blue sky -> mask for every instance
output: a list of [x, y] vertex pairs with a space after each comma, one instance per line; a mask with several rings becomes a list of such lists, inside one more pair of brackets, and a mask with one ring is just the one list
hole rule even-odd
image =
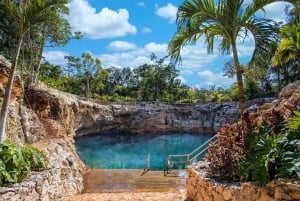
[[[153, 51], [159, 59], [167, 55], [167, 47], [169, 42], [176, 31], [177, 25], [175, 24], [177, 8], [182, 4], [183, 0], [119, 0], [72, 0], [69, 4], [70, 14], [67, 18], [75, 31], [81, 31], [85, 36], [81, 39], [72, 41], [64, 47], [47, 48], [44, 55], [47, 60], [54, 64], [65, 65], [64, 55], [71, 55], [80, 57], [82, 53], [89, 52], [94, 56], [101, 60], [104, 67], [116, 66], [122, 68], [127, 66], [134, 68], [146, 63], [150, 63], [150, 55]], [[212, 85], [228, 88], [235, 80], [223, 76], [223, 72], [224, 62], [231, 60], [231, 55], [222, 56], [216, 49], [212, 55], [208, 55], [206, 46], [202, 38], [193, 46], [186, 46], [182, 51], [182, 63], [176, 66], [180, 73], [179, 79], [184, 83], [192, 87], [203, 88], [207, 88]], [[285, 20], [284, 9], [286, 3], [275, 3], [269, 5], [265, 8], [267, 17], [277, 20]], [[245, 41], [238, 41], [238, 51], [241, 62], [246, 63], [252, 54], [253, 48], [253, 41], [251, 38]]]

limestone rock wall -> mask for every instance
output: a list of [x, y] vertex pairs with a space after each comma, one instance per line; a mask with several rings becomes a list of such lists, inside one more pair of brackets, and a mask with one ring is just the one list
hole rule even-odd
[[187, 183], [187, 197], [195, 201], [279, 201], [283, 200], [288, 201], [295, 201], [300, 200], [300, 184], [297, 184], [289, 182], [275, 182], [269, 183], [264, 187], [258, 187], [256, 184], [248, 182], [246, 183], [221, 183], [209, 178], [207, 178], [204, 171], [195, 170], [194, 168], [190, 167], [187, 170], [188, 174]]
[[[0, 56], [0, 96], [4, 96], [5, 91], [5, 87], [8, 81], [8, 76], [10, 71], [11, 63], [5, 58], [1, 55]], [[24, 86], [23, 88], [23, 83], [20, 76], [17, 73], [14, 78], [13, 88], [12, 89], [11, 100], [18, 100], [22, 98], [23, 96]]]
[[[239, 114], [239, 107], [237, 102], [229, 103], [217, 103], [195, 104], [166, 104], [158, 102], [117, 103], [109, 103], [93, 102], [81, 99], [74, 104], [77, 112], [75, 123], [76, 136], [80, 136], [93, 134], [119, 132], [150, 133], [184, 132], [191, 133], [197, 133], [201, 134], [206, 133], [216, 133], [223, 125], [237, 121]], [[271, 99], [262, 99], [255, 102], [247, 103], [258, 106]]]
[[100, 133], [117, 132], [151, 133], [164, 132], [177, 132], [204, 133], [213, 133], [226, 123], [231, 123], [238, 119], [238, 107], [236, 103], [214, 104], [216, 103], [191, 105], [189, 104], [175, 105], [156, 102], [128, 103], [122, 103], [100, 104], [94, 103], [90, 105], [83, 102], [79, 101], [78, 112], [81, 114], [77, 116], [75, 125], [76, 131], [76, 136]]
[[[0, 187], [0, 200], [11, 201], [57, 201], [63, 196], [76, 194], [82, 192], [84, 187], [82, 174], [86, 168], [78, 156], [75, 149], [73, 136], [75, 135], [74, 128], [74, 114], [73, 109], [67, 99], [62, 99], [55, 95], [53, 95], [42, 85], [33, 90], [24, 90], [22, 81], [18, 75], [16, 75], [12, 91], [12, 95], [9, 105], [9, 112], [7, 124], [7, 138], [20, 145], [27, 143], [36, 147], [45, 152], [48, 162], [47, 169], [41, 172], [32, 172], [32, 175], [23, 182], [19, 184], [15, 184], [8, 187]], [[7, 60], [0, 55], [0, 106], [2, 102], [9, 72], [10, 64]]]

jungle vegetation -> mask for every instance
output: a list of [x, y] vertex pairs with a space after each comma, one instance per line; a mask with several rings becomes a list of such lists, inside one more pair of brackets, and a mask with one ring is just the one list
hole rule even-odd
[[[185, 103], [208, 102], [239, 101], [242, 115], [245, 100], [263, 97], [275, 96], [287, 84], [300, 79], [300, 6], [299, 0], [285, 0], [294, 6], [286, 7], [287, 20], [283, 22], [276, 22], [271, 19], [257, 18], [254, 13], [277, 0], [256, 0], [246, 4], [244, 0], [184, 0], [177, 13], [177, 30], [169, 44], [169, 55], [159, 59], [155, 54], [149, 55], [152, 63], [146, 63], [138, 67], [125, 66], [121, 68], [113, 66], [102, 66], [101, 58], [94, 58], [91, 54], [84, 52], [80, 57], [72, 56], [66, 56], [67, 66], [57, 66], [43, 60], [42, 56], [45, 46], [63, 46], [73, 39], [79, 39], [82, 33], [73, 33], [69, 22], [61, 16], [68, 15], [67, 0], [0, 0], [0, 54], [9, 59], [12, 63], [4, 97], [1, 101], [2, 105], [0, 117], [0, 151], [5, 158], [0, 158], [0, 184], [21, 181], [31, 168], [37, 168], [36, 163], [45, 168], [44, 156], [40, 155], [41, 162], [34, 161], [35, 149], [32, 156], [26, 154], [30, 151], [17, 148], [13, 145], [5, 143], [6, 135], [5, 128], [8, 110], [8, 102], [10, 98], [15, 72], [19, 71], [25, 83], [26, 88], [35, 87], [37, 80], [41, 81], [54, 88], [89, 98], [93, 98], [108, 101], [161, 101], [171, 103]], [[240, 143], [236, 141], [229, 143], [221, 137], [217, 145], [211, 145], [207, 159], [211, 161], [211, 170], [216, 173], [221, 172], [221, 177], [233, 180], [237, 179], [246, 180], [258, 180], [261, 185], [274, 178], [281, 176], [299, 177], [299, 113], [295, 113], [295, 117], [289, 120], [288, 124], [293, 126], [283, 126], [279, 131], [271, 124], [266, 123], [255, 130], [242, 143], [243, 147], [236, 146]], [[180, 60], [181, 49], [188, 44], [195, 44], [200, 37], [205, 37], [208, 53], [213, 53], [215, 41], [221, 54], [233, 54], [233, 60], [224, 62], [224, 75], [230, 77], [235, 76], [237, 80], [229, 89], [217, 88], [213, 85], [208, 89], [199, 89], [183, 84], [178, 77], [180, 71], [175, 67]], [[240, 64], [237, 52], [236, 41], [240, 35], [245, 37], [252, 33], [255, 40], [255, 49], [251, 61], [245, 65]], [[238, 134], [242, 132], [241, 128], [225, 127], [220, 131], [223, 137], [234, 140]], [[16, 171], [12, 174], [4, 170], [15, 165]], [[14, 161], [15, 157], [22, 157], [26, 161]], [[274, 118], [280, 120], [277, 114]], [[218, 150], [228, 150], [223, 153]]]

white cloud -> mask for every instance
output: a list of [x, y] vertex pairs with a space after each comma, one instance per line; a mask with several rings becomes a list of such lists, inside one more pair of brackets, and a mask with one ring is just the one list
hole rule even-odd
[[167, 44], [159, 44], [152, 42], [151, 42], [142, 47], [141, 47], [133, 49], [126, 51], [110, 54], [105, 54], [97, 55], [97, 56], [102, 62], [103, 66], [107, 67], [114, 66], [127, 67], [127, 66], [131, 67], [136, 68], [141, 65], [146, 64], [151, 62], [150, 57], [151, 53], [155, 53], [158, 59], [163, 57], [167, 55]]
[[176, 20], [177, 9], [178, 9], [177, 7], [170, 3], [168, 3], [167, 6], [161, 7], [157, 7], [156, 14], [161, 17], [167, 19], [168, 19], [170, 24], [175, 22]]
[[141, 7], [146, 7], [144, 2], [140, 1], [142, 2], [138, 2], [137, 5]]
[[147, 27], [143, 27], [142, 32], [145, 33], [151, 33], [153, 31], [151, 29]]
[[66, 52], [60, 51], [46, 51], [43, 53], [43, 57], [46, 58], [44, 59], [55, 65], [65, 65], [66, 63], [66, 59], [64, 59], [65, 56], [69, 56], [70, 54]]
[[183, 76], [179, 75], [180, 76], [176, 76], [178, 77], [176, 78], [180, 80], [182, 84], [186, 84], [187, 82], [185, 78]]
[[276, 2], [271, 4], [270, 4], [264, 7], [265, 11], [265, 13], [262, 11], [258, 12], [257, 14], [260, 16], [266, 17], [267, 18], [272, 19], [278, 22], [281, 21], [285, 21], [286, 17], [284, 9], [285, 9], [286, 5], [293, 5], [286, 2]]
[[[164, 43], [162, 44], [158, 44], [154, 42], [149, 42], [151, 43], [146, 44], [144, 48], [146, 51], [152, 53], [152, 52], [156, 54], [158, 55], [156, 56], [161, 55], [165, 56], [169, 53], [167, 53], [167, 49], [168, 45]], [[166, 55], [163, 55], [164, 54]]]
[[255, 46], [255, 42], [254, 38], [252, 34], [248, 32], [247, 34], [248, 34], [246, 38], [243, 36], [237, 39], [236, 43], [237, 43], [238, 56], [241, 57], [251, 57], [253, 54]]
[[193, 72], [196, 70], [207, 67], [207, 66], [218, 58], [219, 54], [219, 53], [212, 54], [208, 55], [207, 51], [207, 47], [204, 43], [204, 41], [202, 37], [196, 44], [197, 45], [188, 45], [183, 48], [182, 47], [181, 54], [182, 63], [181, 65], [184, 71], [187, 71], [188, 75], [191, 71]]
[[124, 36], [128, 34], [134, 34], [137, 32], [136, 27], [132, 25], [128, 22], [129, 18], [129, 12], [125, 9], [120, 9], [116, 11], [112, 10], [108, 8], [103, 8], [100, 12], [96, 12], [96, 9], [91, 6], [88, 1], [82, 0], [72, 0], [68, 5], [70, 10], [70, 14], [67, 18], [74, 29], [83, 33], [85, 37], [93, 39], [110, 38], [120, 37]]
[[[151, 42], [142, 47], [126, 51], [110, 54], [102, 54], [97, 56], [102, 62], [105, 67], [114, 66], [120, 66], [124, 67], [129, 66], [135, 68], [146, 63], [150, 63], [150, 57], [151, 53], [154, 53], [158, 59], [162, 58], [168, 54], [167, 50], [168, 44], [164, 43], [159, 44], [154, 42]], [[180, 71], [181, 75], [188, 75], [195, 74], [201, 69], [212, 67], [211, 64], [218, 58], [219, 54], [209, 55], [207, 54], [207, 50], [204, 44], [200, 42], [194, 46], [185, 46], [181, 53], [182, 57], [182, 63], [178, 67]], [[170, 61], [166, 58], [165, 62], [167, 63]]]
[[122, 53], [106, 54], [99, 55], [98, 57], [101, 61], [104, 67], [118, 66], [121, 67], [130, 67], [135, 68], [143, 64], [149, 63], [150, 61], [150, 54], [148, 55], [142, 50], [134, 50], [136, 51], [124, 52]]
[[115, 42], [111, 42], [108, 46], [107, 49], [114, 51], [123, 51], [135, 49], [138, 47], [133, 43], [130, 43], [125, 41], [113, 41]]
[[209, 86], [216, 85], [216, 87], [227, 87], [229, 86], [235, 81], [234, 78], [229, 78], [222, 75], [224, 74], [220, 73], [214, 73], [208, 70], [204, 70], [206, 71], [197, 72], [199, 73], [197, 74], [200, 79], [200, 83], [197, 85], [201, 88], [208, 88]]

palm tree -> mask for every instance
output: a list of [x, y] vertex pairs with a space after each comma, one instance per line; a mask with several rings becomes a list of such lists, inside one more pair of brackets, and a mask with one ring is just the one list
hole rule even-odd
[[[255, 15], [256, 12], [260, 10], [265, 6], [276, 1], [272, 0], [253, 0], [252, 3], [247, 3], [243, 0], [185, 0], [182, 5], [178, 8], [177, 17], [177, 31], [171, 40], [168, 47], [169, 53], [174, 61], [177, 62], [181, 60], [180, 55], [181, 48], [185, 45], [190, 44], [195, 44], [200, 37], [204, 36], [207, 45], [208, 53], [212, 53], [217, 38], [221, 54], [228, 54], [232, 51], [235, 71], [239, 93], [239, 99], [241, 116], [243, 114], [245, 107], [245, 98], [243, 86], [243, 69], [239, 62], [236, 40], [242, 35], [242, 37], [247, 37], [250, 31], [253, 35], [255, 42], [255, 50], [253, 54], [253, 57], [262, 51], [267, 50], [268, 43], [272, 41], [274, 36], [273, 28], [273, 21], [264, 19], [258, 20]], [[299, 0], [291, 0], [289, 2], [295, 3]]]
[[[281, 38], [280, 42], [273, 56], [272, 60], [272, 64], [275, 68], [277, 72], [278, 90], [280, 90], [281, 86], [280, 71], [283, 71], [283, 82], [284, 80], [286, 85], [290, 80], [299, 79], [298, 74], [299, 76], [300, 53], [300, 2], [294, 5], [294, 8], [290, 10], [286, 9], [286, 13], [289, 17], [288, 23], [282, 27], [279, 34]], [[294, 71], [294, 76], [292, 75]]]
[[0, 119], [0, 144], [6, 139], [6, 130], [5, 132], [7, 118], [8, 108], [10, 98], [13, 84], [14, 76], [16, 69], [18, 61], [20, 50], [22, 46], [24, 38], [27, 32], [32, 28], [42, 23], [47, 21], [51, 21], [48, 16], [48, 13], [54, 11], [65, 10], [66, 6], [67, 0], [22, 0], [18, 1], [6, 0], [0, 0], [0, 9], [8, 15], [8, 18], [12, 20], [11, 29], [17, 27], [17, 44], [15, 53], [9, 75], [8, 82], [6, 86], [5, 94], [1, 110]]
[[274, 66], [280, 66], [284, 64], [288, 63], [291, 61], [296, 61], [300, 62], [300, 18], [299, 21], [295, 24], [290, 24], [283, 26], [280, 32], [282, 39], [275, 53], [273, 58], [273, 62], [272, 62]]

